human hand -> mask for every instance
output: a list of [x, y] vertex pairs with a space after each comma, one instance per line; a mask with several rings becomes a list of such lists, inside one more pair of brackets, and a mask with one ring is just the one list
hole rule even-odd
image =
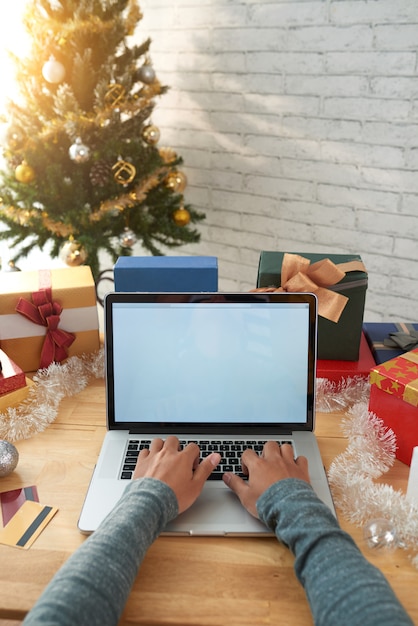
[[245, 450], [241, 460], [244, 473], [248, 475], [247, 481], [232, 473], [224, 473], [223, 478], [226, 485], [237, 494], [242, 504], [253, 516], [258, 517], [256, 503], [259, 497], [274, 483], [285, 478], [298, 478], [310, 483], [307, 459], [303, 455], [294, 460], [293, 447], [288, 444], [279, 445], [275, 442], [271, 441], [266, 443], [260, 456], [252, 449]]
[[188, 444], [183, 450], [179, 450], [179, 440], [173, 436], [169, 436], [165, 441], [161, 439], [154, 439], [149, 449], [140, 450], [133, 478], [150, 477], [158, 479], [166, 483], [174, 492], [178, 501], [179, 513], [181, 513], [191, 506], [200, 494], [205, 482], [213, 470], [218, 464], [221, 458], [220, 454], [214, 452], [199, 463], [200, 450], [197, 444], [193, 443]]

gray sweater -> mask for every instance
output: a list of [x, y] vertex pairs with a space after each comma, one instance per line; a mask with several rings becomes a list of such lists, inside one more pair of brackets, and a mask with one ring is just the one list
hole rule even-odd
[[[305, 589], [316, 625], [321, 626], [401, 626], [413, 624], [380, 571], [366, 561], [349, 535], [342, 531], [328, 508], [320, 501], [307, 483], [293, 478], [274, 483], [259, 499], [257, 505], [259, 516], [294, 553], [296, 575]], [[36, 625], [41, 626], [99, 626], [116, 625], [123, 610], [139, 568], [148, 548], [171, 519], [177, 515], [177, 502], [174, 492], [164, 483], [152, 478], [145, 478], [130, 482], [119, 503], [102, 524], [67, 561], [51, 581], [38, 601], [24, 621], [25, 626]]]

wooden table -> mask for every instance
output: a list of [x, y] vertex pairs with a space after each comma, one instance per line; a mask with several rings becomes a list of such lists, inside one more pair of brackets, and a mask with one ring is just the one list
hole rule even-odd
[[[149, 549], [131, 594], [120, 624], [196, 626], [227, 624], [231, 626], [254, 626], [274, 624], [294, 626], [312, 624], [309, 607], [303, 590], [293, 574], [293, 558], [289, 551], [272, 538], [184, 538], [162, 537]], [[69, 556], [86, 538], [77, 530], [77, 521], [84, 497], [105, 431], [105, 404], [103, 380], [96, 380], [77, 396], [63, 400], [58, 417], [44, 432], [16, 444], [21, 458], [16, 471], [8, 477], [0, 479], [0, 491], [36, 484], [42, 504], [57, 506], [60, 510], [28, 551], [0, 545], [0, 626], [12, 624], [9, 620], [22, 620], [53, 575]], [[391, 554], [373, 553], [364, 548], [366, 556], [383, 571], [414, 621], [418, 625], [418, 570], [412, 566], [405, 551], [398, 550]], [[334, 457], [345, 449], [346, 443], [340, 429], [340, 414], [318, 414], [316, 431], [325, 465], [329, 466]], [[406, 489], [409, 468], [396, 460], [394, 467], [383, 478], [398, 489]], [[362, 529], [353, 526], [340, 517], [341, 525], [350, 533], [362, 548]]]

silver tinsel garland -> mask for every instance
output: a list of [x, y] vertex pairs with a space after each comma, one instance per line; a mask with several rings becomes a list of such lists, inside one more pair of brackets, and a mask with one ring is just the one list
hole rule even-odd
[[368, 381], [360, 378], [352, 378], [336, 383], [323, 379], [317, 380], [317, 410], [324, 412], [345, 411], [342, 421], [342, 431], [349, 441], [345, 452], [335, 458], [329, 469], [328, 476], [330, 485], [335, 503], [346, 519], [355, 525], [364, 527], [373, 520], [382, 519], [387, 520], [393, 528], [398, 539], [398, 546], [409, 551], [413, 565], [418, 568], [418, 505], [408, 500], [404, 494], [387, 484], [374, 482], [391, 468], [394, 463], [396, 450], [396, 437], [392, 430], [386, 427], [381, 419], [368, 410], [369, 385]]
[[26, 439], [43, 430], [55, 420], [61, 400], [78, 393], [86, 387], [90, 379], [104, 377], [104, 353], [102, 349], [95, 353], [81, 356], [70, 357], [64, 364], [53, 363], [47, 368], [37, 372], [33, 379], [36, 384], [29, 389], [28, 396], [22, 403], [15, 407], [9, 407], [5, 413], [0, 414], [0, 439], [11, 441]]

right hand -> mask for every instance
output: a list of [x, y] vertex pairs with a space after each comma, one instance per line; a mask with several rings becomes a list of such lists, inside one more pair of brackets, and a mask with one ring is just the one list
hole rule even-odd
[[225, 473], [223, 479], [226, 485], [237, 494], [242, 504], [253, 516], [258, 517], [256, 503], [259, 497], [274, 483], [285, 478], [298, 478], [310, 483], [307, 459], [303, 455], [294, 459], [293, 448], [289, 443], [279, 446], [276, 442], [270, 441], [265, 444], [261, 456], [251, 449], [244, 450], [241, 461], [244, 473], [248, 475], [247, 481], [232, 473]]

